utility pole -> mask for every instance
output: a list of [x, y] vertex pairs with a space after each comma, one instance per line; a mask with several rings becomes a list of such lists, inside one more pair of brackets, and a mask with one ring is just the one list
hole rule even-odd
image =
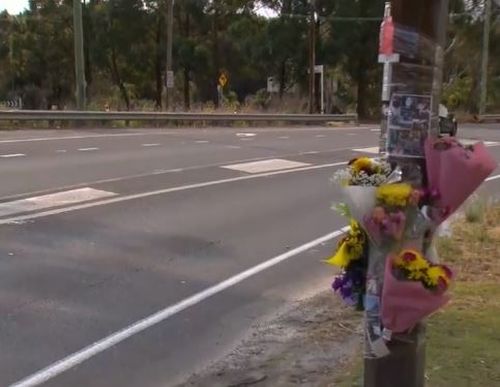
[[76, 104], [78, 110], [86, 110], [86, 82], [85, 77], [84, 54], [83, 28], [82, 11], [82, 5], [80, 0], [73, 0], [73, 17], [74, 39], [75, 72], [76, 80]]
[[165, 105], [167, 112], [170, 108], [174, 85], [174, 74], [172, 70], [172, 57], [173, 35], [173, 14], [174, 0], [166, 0], [166, 23], [167, 41], [166, 74], [166, 103]]
[[[445, 45], [448, 17], [449, 0], [392, 0], [391, 7], [386, 6], [386, 16], [392, 15], [395, 27], [394, 53], [399, 55], [398, 62], [392, 63], [392, 68], [385, 77], [391, 77], [390, 88], [385, 90], [384, 99], [389, 97], [386, 93], [414, 96], [431, 101], [430, 121], [427, 135], [436, 135], [438, 131], [438, 109], [441, 95], [442, 83], [443, 49]], [[409, 333], [397, 334], [390, 332], [375, 332], [376, 341], [371, 341], [372, 345], [367, 347], [367, 352], [364, 363], [364, 387], [425, 387], [425, 355], [426, 349], [425, 324], [421, 323]], [[425, 188], [425, 160], [421, 158], [402, 157], [396, 152], [389, 155], [389, 160], [395, 163], [401, 168], [403, 182], [410, 182], [413, 186]], [[384, 245], [379, 248], [371, 249], [369, 266], [385, 260], [387, 256]], [[378, 295], [383, 285], [383, 276], [378, 276], [371, 292]], [[367, 309], [367, 343], [371, 338], [370, 311]], [[398, 38], [398, 34], [404, 34], [404, 47], [398, 46], [402, 40]], [[393, 129], [389, 121], [389, 138]], [[422, 242], [421, 251], [427, 251]], [[396, 108], [391, 114], [398, 114]], [[396, 125], [394, 134], [398, 134]], [[387, 342], [385, 334], [390, 338]]]
[[315, 113], [315, 72], [316, 50], [316, 24], [315, 26], [316, 18], [316, 0], [310, 0], [310, 20], [309, 43], [309, 103], [309, 113], [311, 114]]
[[487, 91], [489, 55], [491, 21], [492, 5], [491, 0], [485, 0], [484, 19], [483, 41], [481, 74], [480, 93], [479, 116], [484, 115], [486, 111], [487, 99]]

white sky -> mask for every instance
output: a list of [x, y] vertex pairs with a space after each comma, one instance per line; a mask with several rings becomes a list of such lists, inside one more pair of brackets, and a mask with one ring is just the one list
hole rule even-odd
[[28, 0], [0, 0], [0, 11], [3, 11], [5, 8], [11, 14], [17, 14], [21, 12], [26, 8], [28, 7]]
[[[17, 14], [21, 12], [28, 7], [28, 0], [0, 0], [0, 11], [7, 9], [10, 14]], [[257, 13], [263, 16], [268, 17], [276, 17], [277, 15], [271, 10], [265, 7], [261, 6], [257, 9]]]

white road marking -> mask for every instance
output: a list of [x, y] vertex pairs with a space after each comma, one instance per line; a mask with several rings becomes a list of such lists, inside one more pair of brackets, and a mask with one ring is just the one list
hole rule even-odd
[[371, 132], [381, 132], [381, 129], [370, 129]]
[[200, 144], [206, 144], [210, 142], [211, 141], [205, 140], [196, 140], [195, 143]]
[[253, 138], [240, 138], [241, 141], [252, 141], [255, 139]]
[[352, 150], [354, 151], [364, 153], [374, 154], [378, 154], [379, 152], [379, 147], [368, 147], [366, 148], [357, 148]]
[[321, 152], [317, 151], [309, 151], [307, 152], [302, 153], [305, 155], [311, 155], [318, 154]]
[[359, 134], [355, 133], [347, 133], [348, 136], [356, 136]]
[[56, 153], [67, 153], [67, 150], [61, 149], [57, 150], [56, 149]]
[[77, 150], [83, 152], [96, 151], [100, 149], [97, 147], [90, 147], [86, 148], [80, 148]]
[[241, 146], [229, 145], [227, 145], [226, 148], [231, 149], [241, 149]]
[[278, 137], [278, 139], [288, 139], [291, 137], [287, 136], [282, 136]]
[[[481, 141], [482, 140], [472, 139], [461, 139], [458, 141], [464, 145], [473, 145]], [[488, 147], [491, 147], [500, 145], [500, 143], [499, 142], [489, 141], [483, 141], [484, 145]]]
[[319, 134], [314, 137], [318, 138], [324, 138], [327, 136], [325, 135]]
[[492, 176], [488, 178], [485, 180], [486, 182], [493, 181], [499, 179], [500, 179], [500, 175], [494, 175], [496, 176]]
[[5, 224], [16, 224], [23, 221], [41, 218], [94, 207], [118, 203], [177, 192], [213, 186], [260, 178], [292, 173], [329, 168], [345, 165], [347, 162], [338, 162], [336, 163], [325, 164], [293, 169], [251, 175], [247, 175], [224, 179], [175, 187], [152, 191], [106, 199], [89, 203], [85, 203], [67, 207], [49, 210], [33, 214], [16, 216], [10, 218], [0, 219], [0, 225]]
[[6, 154], [0, 155], [1, 158], [9, 158], [24, 157], [27, 155], [25, 154], [17, 153], [19, 154]]
[[239, 137], [255, 137], [256, 135], [256, 133], [237, 133], [236, 136]]
[[221, 168], [239, 171], [253, 174], [267, 172], [282, 170], [286, 169], [290, 169], [302, 167], [310, 165], [310, 164], [292, 161], [281, 159], [270, 159], [259, 161], [251, 162], [222, 166]]
[[111, 134], [89, 135], [58, 137], [31, 138], [21, 139], [16, 139], [0, 140], [0, 144], [7, 143], [29, 142], [52, 141], [70, 140], [79, 139], [95, 138], [118, 137], [140, 136], [151, 135], [164, 135], [168, 133], [164, 133], [153, 132], [151, 133], [131, 133]]
[[116, 193], [94, 189], [88, 187], [84, 188], [45, 195], [33, 197], [7, 202], [0, 203], [0, 216], [7, 216], [20, 213], [40, 210], [79, 203], [99, 199], [101, 199], [117, 195]]
[[204, 290], [180, 301], [142, 319], [72, 354], [21, 380], [11, 385], [10, 387], [32, 387], [40, 385], [48, 381], [97, 355], [142, 332], [161, 323], [175, 315], [208, 299], [262, 272], [311, 249], [338, 237], [348, 231], [348, 227], [344, 227], [293, 249], [250, 268]]
[[[31, 195], [39, 195], [52, 192], [56, 190], [68, 190], [93, 185], [127, 180], [132, 179], [145, 177], [160, 174], [159, 170], [153, 170], [155, 171], [137, 174], [127, 175], [119, 177], [94, 180], [73, 184], [46, 189], [22, 193], [8, 196], [0, 197], [1, 200], [5, 200], [14, 199], [20, 197], [25, 197]], [[307, 154], [311, 152], [301, 152], [295, 153], [264, 157], [256, 157], [244, 159], [230, 160], [223, 163], [199, 164], [178, 169], [164, 170], [164, 175], [172, 172], [198, 170], [200, 169], [214, 167], [220, 167], [229, 163], [239, 163], [269, 159], [278, 157], [282, 158], [293, 157]], [[326, 153], [330, 152], [350, 150], [350, 147], [344, 147], [342, 148], [334, 148], [323, 151], [316, 151], [316, 153]], [[236, 149], [241, 149], [241, 147], [232, 146]]]
[[148, 143], [146, 144], [142, 144], [143, 147], [156, 147], [162, 145], [158, 143]]

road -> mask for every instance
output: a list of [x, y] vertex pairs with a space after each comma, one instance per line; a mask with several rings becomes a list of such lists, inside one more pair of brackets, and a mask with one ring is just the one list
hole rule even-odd
[[[144, 130], [17, 131], [0, 133], [0, 344], [0, 386], [169, 386], [179, 384], [190, 374], [210, 364], [243, 339], [252, 325], [308, 292], [328, 287], [332, 273], [321, 261], [331, 251], [346, 222], [329, 209], [339, 194], [329, 183], [330, 176], [350, 158], [375, 150], [379, 130], [369, 126], [354, 128], [274, 128]], [[484, 126], [464, 129], [463, 137], [486, 140], [500, 162], [500, 132]], [[496, 194], [500, 187], [500, 170], [482, 188]]]

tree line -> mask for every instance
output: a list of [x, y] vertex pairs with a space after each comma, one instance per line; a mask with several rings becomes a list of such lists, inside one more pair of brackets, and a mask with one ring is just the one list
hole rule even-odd
[[[222, 71], [228, 74], [229, 81], [225, 89], [226, 103], [236, 107], [251, 105], [257, 109], [268, 109], [271, 99], [280, 110], [289, 110], [293, 107], [278, 104], [294, 91], [294, 95], [306, 96], [309, 63], [311, 7], [310, 0], [177, 0], [174, 8], [173, 63], [175, 74], [175, 104], [177, 109], [186, 110], [218, 105], [217, 80]], [[84, 0], [83, 5], [85, 68], [90, 108], [102, 109], [106, 106], [127, 110], [148, 108], [161, 110], [164, 98], [166, 43], [165, 0]], [[0, 99], [22, 97], [25, 108], [39, 109], [72, 107], [74, 103], [75, 78], [74, 69], [72, 0], [30, 0], [28, 9], [20, 15], [0, 14]], [[379, 24], [384, 10], [384, 0], [316, 0], [315, 36], [316, 63], [325, 65], [328, 78], [335, 80], [335, 100], [326, 108], [330, 113], [355, 109], [362, 119], [378, 115], [381, 80], [381, 67], [377, 62]], [[479, 79], [480, 44], [482, 31], [481, 1], [452, 0], [449, 34], [449, 46], [446, 51], [445, 82], [445, 100], [452, 109], [476, 110]], [[489, 103], [494, 109], [500, 102], [500, 23], [493, 23], [491, 38]], [[266, 91], [268, 76], [276, 78], [280, 90], [271, 97]], [[273, 10], [276, 17], [267, 18], [258, 11], [263, 7]], [[293, 109], [304, 110], [304, 102]]]

